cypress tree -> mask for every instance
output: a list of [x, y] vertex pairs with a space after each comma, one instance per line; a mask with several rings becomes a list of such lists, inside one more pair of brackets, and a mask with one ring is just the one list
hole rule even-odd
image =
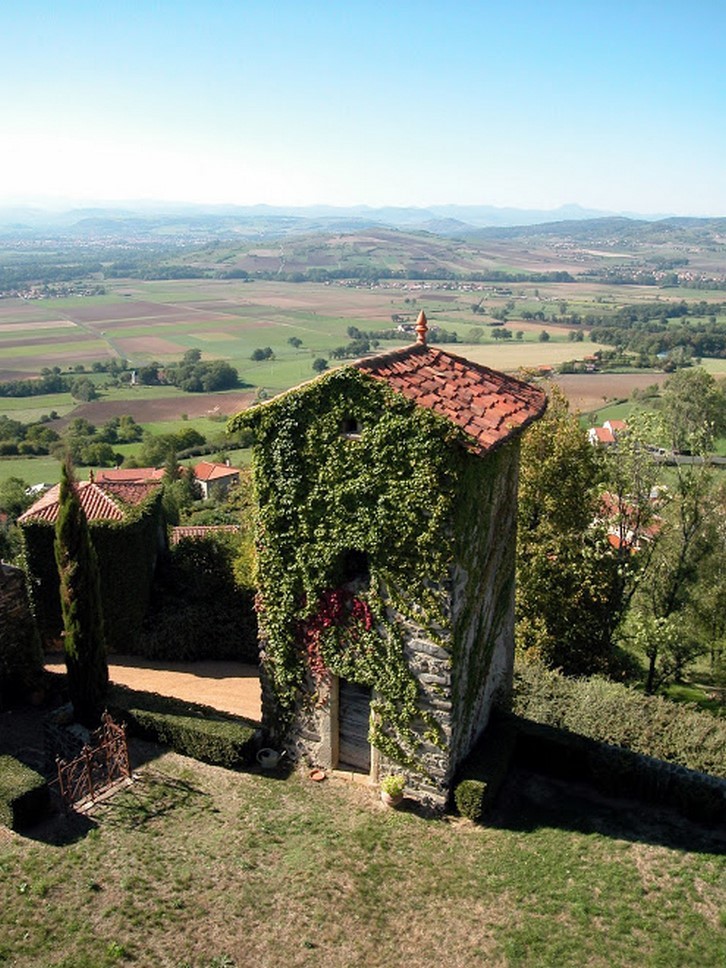
[[61, 605], [64, 624], [64, 647], [70, 697], [76, 719], [91, 729], [99, 724], [108, 686], [108, 674], [98, 567], [86, 517], [80, 502], [71, 460], [68, 456], [63, 465], [60, 484], [59, 507], [55, 538], [55, 554], [60, 580]]

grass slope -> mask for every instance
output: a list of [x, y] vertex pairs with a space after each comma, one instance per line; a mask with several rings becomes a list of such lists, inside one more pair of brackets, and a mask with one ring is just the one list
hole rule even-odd
[[410, 811], [388, 811], [366, 788], [332, 780], [318, 785], [297, 774], [289, 778], [228, 772], [149, 747], [141, 780], [95, 811], [95, 822], [59, 843], [10, 837], [0, 838], [0, 964], [70, 968], [127, 964], [196, 968], [231, 966], [331, 966], [405, 964], [412, 968], [485, 964], [497, 966], [721, 966], [726, 894], [726, 859], [704, 843], [683, 850], [684, 839], [672, 846], [651, 827], [629, 828], [623, 810], [585, 820], [579, 800], [554, 793], [553, 821], [522, 799], [505, 810], [500, 828], [486, 829], [458, 820], [427, 820]]

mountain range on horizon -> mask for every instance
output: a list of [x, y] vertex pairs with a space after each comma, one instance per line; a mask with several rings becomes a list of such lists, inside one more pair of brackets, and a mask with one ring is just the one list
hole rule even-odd
[[618, 217], [646, 221], [656, 221], [674, 216], [665, 213], [647, 214], [586, 208], [576, 203], [563, 205], [553, 209], [530, 209], [481, 205], [448, 204], [424, 206], [336, 206], [323, 204], [306, 206], [203, 204], [135, 200], [126, 202], [106, 202], [78, 205], [44, 202], [33, 204], [0, 203], [0, 227], [20, 229], [57, 229], [68, 228], [88, 219], [114, 220], [202, 218], [244, 219], [290, 219], [304, 221], [359, 221], [368, 225], [377, 224], [408, 229], [425, 228], [432, 223], [458, 224], [463, 228], [510, 227], [556, 222]]

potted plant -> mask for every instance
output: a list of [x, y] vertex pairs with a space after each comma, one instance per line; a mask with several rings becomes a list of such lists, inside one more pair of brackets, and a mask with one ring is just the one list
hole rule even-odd
[[386, 804], [394, 807], [401, 803], [406, 783], [405, 776], [393, 774], [383, 778], [380, 785], [381, 793], [381, 800]]

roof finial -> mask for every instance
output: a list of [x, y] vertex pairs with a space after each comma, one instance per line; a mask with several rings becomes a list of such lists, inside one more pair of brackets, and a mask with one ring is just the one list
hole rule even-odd
[[423, 310], [421, 310], [418, 317], [416, 325], [417, 342], [426, 346], [426, 335], [428, 331], [427, 320], [426, 316]]
[[95, 481], [95, 477], [93, 469], [91, 469], [89, 473], [89, 479], [90, 483], [94, 483]]

